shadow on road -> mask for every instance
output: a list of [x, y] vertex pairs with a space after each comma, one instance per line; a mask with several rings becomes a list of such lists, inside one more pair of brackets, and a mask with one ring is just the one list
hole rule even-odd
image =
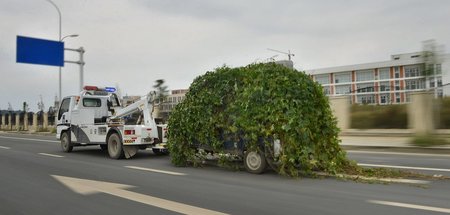
[[[109, 158], [108, 151], [106, 150], [102, 150], [97, 146], [87, 146], [85, 147], [74, 147], [73, 151], [69, 154], [74, 154], [85, 155], [95, 157], [102, 157]], [[154, 154], [151, 150], [138, 150], [137, 154], [130, 159], [133, 160], [137, 160], [150, 159], [158, 159], [156, 160], [168, 159], [169, 155], [158, 155]]]

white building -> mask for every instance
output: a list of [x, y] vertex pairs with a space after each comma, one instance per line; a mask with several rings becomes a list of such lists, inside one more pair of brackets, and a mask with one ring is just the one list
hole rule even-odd
[[450, 82], [450, 54], [446, 54], [439, 57], [433, 58], [436, 64], [432, 64], [434, 68], [434, 74], [425, 74], [425, 66], [430, 65], [423, 55], [423, 52], [392, 55], [390, 61], [377, 62], [344, 66], [307, 70], [306, 73], [312, 76], [313, 79], [322, 85], [326, 94], [330, 96], [346, 95], [350, 95], [352, 103], [377, 104], [396, 104], [405, 103], [410, 101], [410, 93], [418, 91], [433, 90], [437, 97], [450, 96], [450, 87], [441, 87]]
[[184, 99], [185, 95], [188, 91], [188, 89], [180, 89], [176, 90], [172, 90], [170, 95], [167, 96], [164, 101], [161, 105], [160, 110], [161, 113], [170, 113], [174, 107]]

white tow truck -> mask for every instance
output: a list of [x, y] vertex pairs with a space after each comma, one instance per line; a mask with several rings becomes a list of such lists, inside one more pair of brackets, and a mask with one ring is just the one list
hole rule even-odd
[[[167, 153], [166, 145], [167, 139], [167, 125], [163, 124], [156, 124], [155, 120], [152, 116], [153, 108], [152, 102], [155, 98], [155, 94], [150, 93], [126, 107], [122, 107], [115, 88], [109, 87], [101, 88], [94, 86], [85, 86], [79, 96], [71, 96], [65, 97], [62, 101], [58, 112], [57, 121], [57, 131], [56, 138], [61, 141], [61, 147], [64, 152], [71, 152], [75, 146], [100, 145], [102, 150], [108, 150], [109, 156], [114, 159], [127, 158], [131, 158], [137, 153], [138, 149], [144, 149], [151, 147], [156, 154]], [[141, 112], [139, 118], [135, 124], [130, 125], [125, 122], [125, 118], [136, 112]]]

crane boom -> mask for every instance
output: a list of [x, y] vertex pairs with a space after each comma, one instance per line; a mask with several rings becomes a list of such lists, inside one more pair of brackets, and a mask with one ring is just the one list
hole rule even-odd
[[291, 57], [296, 55], [295, 54], [291, 53], [289, 49], [288, 52], [285, 52], [269, 48], [267, 48], [267, 50], [276, 52], [280, 53], [285, 54], [288, 56], [288, 60], [291, 61]]
[[151, 113], [153, 107], [149, 103], [152, 97], [150, 94], [139, 98], [141, 99], [133, 103], [128, 106], [123, 108], [116, 111], [114, 115], [109, 118], [113, 120], [121, 118], [125, 116], [129, 115], [138, 111], [143, 111], [144, 119], [144, 125], [153, 125], [155, 121], [153, 121], [150, 113]]

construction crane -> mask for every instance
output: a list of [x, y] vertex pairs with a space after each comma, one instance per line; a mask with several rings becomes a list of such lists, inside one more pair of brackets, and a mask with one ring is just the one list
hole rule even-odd
[[292, 53], [291, 53], [289, 49], [287, 53], [282, 51], [277, 50], [269, 48], [267, 48], [267, 50], [276, 52], [280, 53], [285, 54], [288, 56], [288, 60], [291, 61], [291, 57], [294, 56], [296, 55]]

